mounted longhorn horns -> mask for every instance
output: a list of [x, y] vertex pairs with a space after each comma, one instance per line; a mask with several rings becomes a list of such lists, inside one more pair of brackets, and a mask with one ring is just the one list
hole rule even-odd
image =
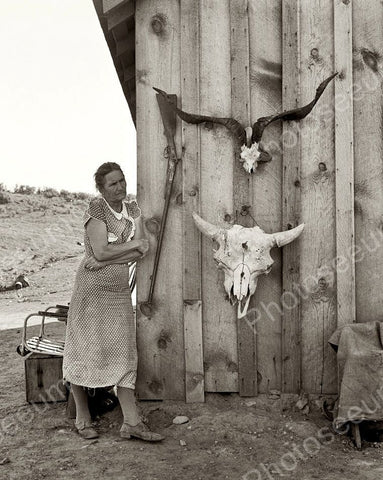
[[271, 155], [265, 151], [260, 143], [265, 128], [273, 122], [277, 120], [287, 121], [294, 120], [300, 120], [306, 117], [310, 113], [329, 83], [338, 73], [334, 73], [320, 84], [316, 91], [314, 99], [308, 104], [302, 107], [290, 110], [273, 115], [258, 118], [252, 127], [248, 127], [244, 128], [237, 120], [230, 118], [223, 118], [201, 115], [187, 113], [180, 109], [170, 101], [167, 93], [157, 88], [153, 87], [155, 91], [168, 100], [170, 108], [174, 110], [182, 120], [188, 123], [197, 124], [208, 122], [215, 123], [223, 125], [231, 131], [235, 137], [241, 144], [241, 152], [240, 156], [244, 169], [249, 173], [253, 173], [257, 167], [258, 162], [266, 162], [271, 160]]

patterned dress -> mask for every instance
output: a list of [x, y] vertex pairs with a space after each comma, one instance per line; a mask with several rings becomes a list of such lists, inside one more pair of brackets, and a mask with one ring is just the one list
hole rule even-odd
[[[65, 380], [74, 384], [92, 388], [116, 385], [135, 389], [137, 362], [136, 335], [135, 322], [129, 285], [129, 266], [125, 264], [115, 264], [106, 266], [96, 271], [92, 271], [84, 267], [85, 260], [94, 254], [85, 228], [85, 255], [78, 269], [68, 315], [63, 363], [63, 375]], [[84, 227], [91, 218], [103, 221], [107, 228], [109, 245], [123, 243], [131, 240], [135, 230], [135, 219], [140, 216], [140, 209], [135, 201], [130, 202], [124, 201], [122, 213], [115, 212], [102, 196], [91, 201], [84, 215]]]

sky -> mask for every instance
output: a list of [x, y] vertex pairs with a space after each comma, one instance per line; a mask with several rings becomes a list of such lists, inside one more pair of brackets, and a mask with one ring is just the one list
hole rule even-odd
[[121, 165], [127, 179], [128, 192], [136, 193], [136, 147], [135, 128], [95, 11], [92, 0], [1, 0], [0, 31], [0, 130], [0, 182], [12, 190], [16, 184], [95, 193], [93, 175], [99, 165], [107, 161], [114, 161]]

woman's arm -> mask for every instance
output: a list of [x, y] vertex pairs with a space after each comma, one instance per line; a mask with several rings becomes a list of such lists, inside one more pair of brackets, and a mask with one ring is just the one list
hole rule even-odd
[[[88, 235], [95, 259], [102, 262], [118, 259], [125, 258], [127, 254], [131, 254], [135, 251], [139, 251], [141, 256], [148, 251], [149, 245], [148, 240], [144, 238], [134, 238], [133, 240], [119, 244], [114, 245], [112, 244], [108, 244], [107, 233], [107, 229], [104, 222], [91, 218], [86, 225], [86, 230]], [[129, 261], [128, 259], [124, 262], [117, 262], [120, 263], [125, 263]]]
[[137, 250], [134, 251], [117, 258], [105, 261], [100, 261], [96, 260], [96, 258], [92, 256], [87, 259], [84, 265], [86, 269], [94, 270], [98, 270], [108, 265], [117, 264], [127, 264], [138, 260], [144, 256]]
[[142, 219], [142, 217], [140, 216], [134, 220], [135, 222], [135, 233], [133, 238], [136, 239], [145, 239], [146, 241], [146, 237]]

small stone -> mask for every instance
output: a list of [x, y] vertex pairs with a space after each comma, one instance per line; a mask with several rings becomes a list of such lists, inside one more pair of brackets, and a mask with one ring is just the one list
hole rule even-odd
[[81, 447], [81, 449], [83, 449], [88, 448], [88, 447], [97, 443], [98, 443], [98, 440], [96, 439], [89, 442], [89, 443]]
[[189, 418], [186, 416], [176, 416], [173, 420], [173, 424], [179, 425], [184, 424], [189, 422]]
[[254, 400], [248, 400], [250, 401], [246, 401], [245, 404], [248, 407], [256, 407], [256, 401]]
[[180, 441], [180, 445], [182, 446], [186, 446], [186, 442], [185, 441], [181, 439]]
[[8, 457], [4, 457], [1, 461], [0, 459], [0, 465], [4, 465], [10, 463], [10, 459]]

